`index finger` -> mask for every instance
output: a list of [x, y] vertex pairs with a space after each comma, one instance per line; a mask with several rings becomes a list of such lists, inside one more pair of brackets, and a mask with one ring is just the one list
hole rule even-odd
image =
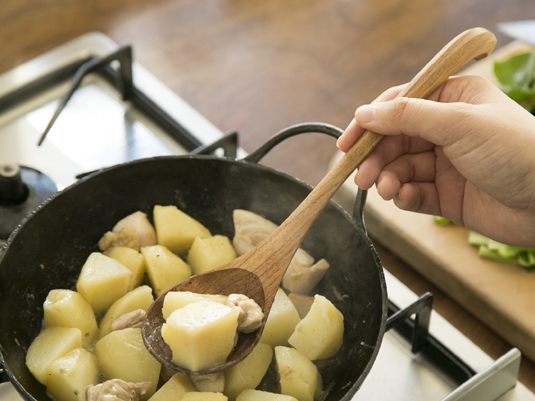
[[[360, 136], [364, 133], [365, 129], [358, 124], [354, 118], [352, 120], [344, 132], [337, 141], [337, 146], [342, 152], [347, 152], [351, 146], [355, 143]], [[376, 98], [372, 103], [387, 101], [393, 99], [398, 96], [400, 92], [404, 89], [407, 84], [401, 85], [389, 88]]]

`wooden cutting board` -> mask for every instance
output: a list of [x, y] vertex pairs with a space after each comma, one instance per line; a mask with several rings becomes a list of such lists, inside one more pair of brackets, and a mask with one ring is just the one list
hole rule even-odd
[[[454, 225], [442, 226], [436, 224], [431, 216], [402, 211], [396, 208], [393, 203], [384, 201], [377, 193], [374, 186], [368, 193], [365, 215], [365, 221], [368, 232], [373, 238], [402, 259], [513, 345], [520, 349], [524, 355], [535, 361], [535, 273], [513, 265], [482, 259], [478, 255], [478, 250], [467, 243], [468, 230]], [[476, 74], [484, 76], [496, 82], [493, 75], [493, 62], [498, 59], [530, 49], [526, 44], [514, 42], [509, 45], [494, 52], [492, 56], [475, 63], [463, 70], [461, 74]], [[352, 176], [343, 186], [334, 199], [351, 211], [356, 188]]]

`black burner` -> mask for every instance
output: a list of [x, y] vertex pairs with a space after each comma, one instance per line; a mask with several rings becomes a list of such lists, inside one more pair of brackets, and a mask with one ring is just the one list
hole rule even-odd
[[57, 188], [54, 182], [47, 176], [35, 169], [23, 166], [11, 165], [2, 165], [0, 168], [0, 240], [5, 240], [24, 218], [40, 204], [56, 192]]

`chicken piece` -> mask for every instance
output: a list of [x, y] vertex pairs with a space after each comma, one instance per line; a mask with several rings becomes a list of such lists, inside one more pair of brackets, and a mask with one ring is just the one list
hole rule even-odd
[[146, 214], [140, 211], [134, 213], [127, 216], [118, 222], [114, 227], [112, 231], [117, 233], [121, 231], [124, 227], [132, 227], [136, 231], [138, 238], [140, 247], [143, 247], [157, 245], [157, 239], [155, 229], [149, 221]]
[[314, 297], [295, 293], [289, 293], [288, 297], [295, 307], [298, 313], [300, 318], [303, 319], [308, 313], [314, 301]]
[[283, 277], [282, 284], [283, 288], [291, 292], [304, 295], [309, 294], [311, 291], [321, 280], [330, 266], [328, 262], [324, 259], [322, 259], [315, 264], [301, 263], [298, 261], [306, 259], [297, 256], [299, 249]]
[[139, 401], [140, 395], [144, 395], [148, 390], [152, 384], [151, 382], [131, 383], [118, 379], [113, 379], [97, 385], [91, 385], [87, 387], [86, 396], [87, 401]]
[[129, 328], [140, 328], [145, 317], [146, 313], [143, 309], [138, 309], [131, 312], [123, 314], [118, 317], [112, 321], [110, 327], [110, 331], [115, 331], [124, 329]]
[[258, 304], [253, 300], [242, 294], [229, 294], [226, 305], [232, 308], [238, 310], [239, 314], [238, 319], [238, 326], [237, 331], [245, 333], [249, 333], [254, 331], [261, 327], [264, 315]]
[[149, 221], [146, 214], [140, 211], [134, 213], [127, 216], [119, 221], [110, 232], [105, 233], [98, 244], [101, 251], [105, 251], [113, 247], [122, 246], [132, 248], [139, 251], [140, 247], [157, 245], [157, 239], [155, 229]]
[[123, 227], [120, 231], [116, 232], [109, 232], [105, 233], [103, 237], [99, 240], [98, 244], [100, 251], [105, 251], [114, 247], [126, 247], [134, 249], [139, 250], [140, 246], [138, 237], [136, 232], [134, 228], [130, 227]]
[[[307, 295], [312, 289], [323, 277], [330, 264], [324, 259], [314, 265], [314, 259], [303, 249], [299, 248], [291, 261], [283, 280], [283, 287], [289, 291]], [[238, 256], [242, 255], [251, 249], [264, 239], [276, 229], [277, 225], [270, 221], [252, 212], [239, 209], [233, 211], [233, 218], [235, 229], [235, 236], [233, 240], [233, 245]]]
[[252, 212], [239, 209], [233, 210], [233, 218], [235, 229], [235, 235], [233, 241], [233, 245], [238, 256], [242, 255], [251, 249], [269, 235], [277, 228], [276, 224]]
[[190, 379], [196, 388], [199, 392], [216, 392], [223, 393], [225, 386], [225, 376], [224, 372], [217, 372], [217, 373], [202, 375], [190, 375]]

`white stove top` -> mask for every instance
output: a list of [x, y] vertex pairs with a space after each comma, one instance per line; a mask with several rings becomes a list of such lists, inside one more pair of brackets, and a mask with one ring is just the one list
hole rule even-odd
[[[60, 189], [73, 183], [75, 175], [136, 158], [168, 154], [183, 154], [188, 152], [165, 133], [120, 99], [107, 82], [96, 77], [88, 77], [62, 113], [41, 148], [36, 145], [51, 116], [59, 99], [67, 89], [67, 84], [60, 85], [0, 114], [0, 162], [6, 163], [12, 162], [37, 168], [52, 178]], [[460, 387], [422, 357], [412, 354], [409, 345], [394, 332], [386, 333], [377, 359], [369, 375], [353, 400], [412, 400], [441, 400], [448, 401], [459, 400], [500, 401], [535, 400], [535, 396], [517, 381], [521, 353], [514, 348], [496, 362], [453, 327], [437, 313], [433, 311], [431, 321], [431, 333], [479, 374]], [[49, 70], [90, 55], [101, 55], [117, 49], [118, 45], [102, 34], [91, 33], [72, 41], [9, 72], [0, 76], [0, 98]], [[193, 134], [202, 144], [209, 144], [222, 136], [222, 132], [209, 122], [138, 64], [134, 63], [134, 84], [153, 99], [157, 99], [159, 106]], [[402, 309], [418, 297], [386, 271], [389, 299]], [[20, 397], [11, 384], [3, 382], [0, 386], [0, 401], [16, 400]], [[105, 115], [106, 119], [86, 117], [88, 108], [96, 115]]]

